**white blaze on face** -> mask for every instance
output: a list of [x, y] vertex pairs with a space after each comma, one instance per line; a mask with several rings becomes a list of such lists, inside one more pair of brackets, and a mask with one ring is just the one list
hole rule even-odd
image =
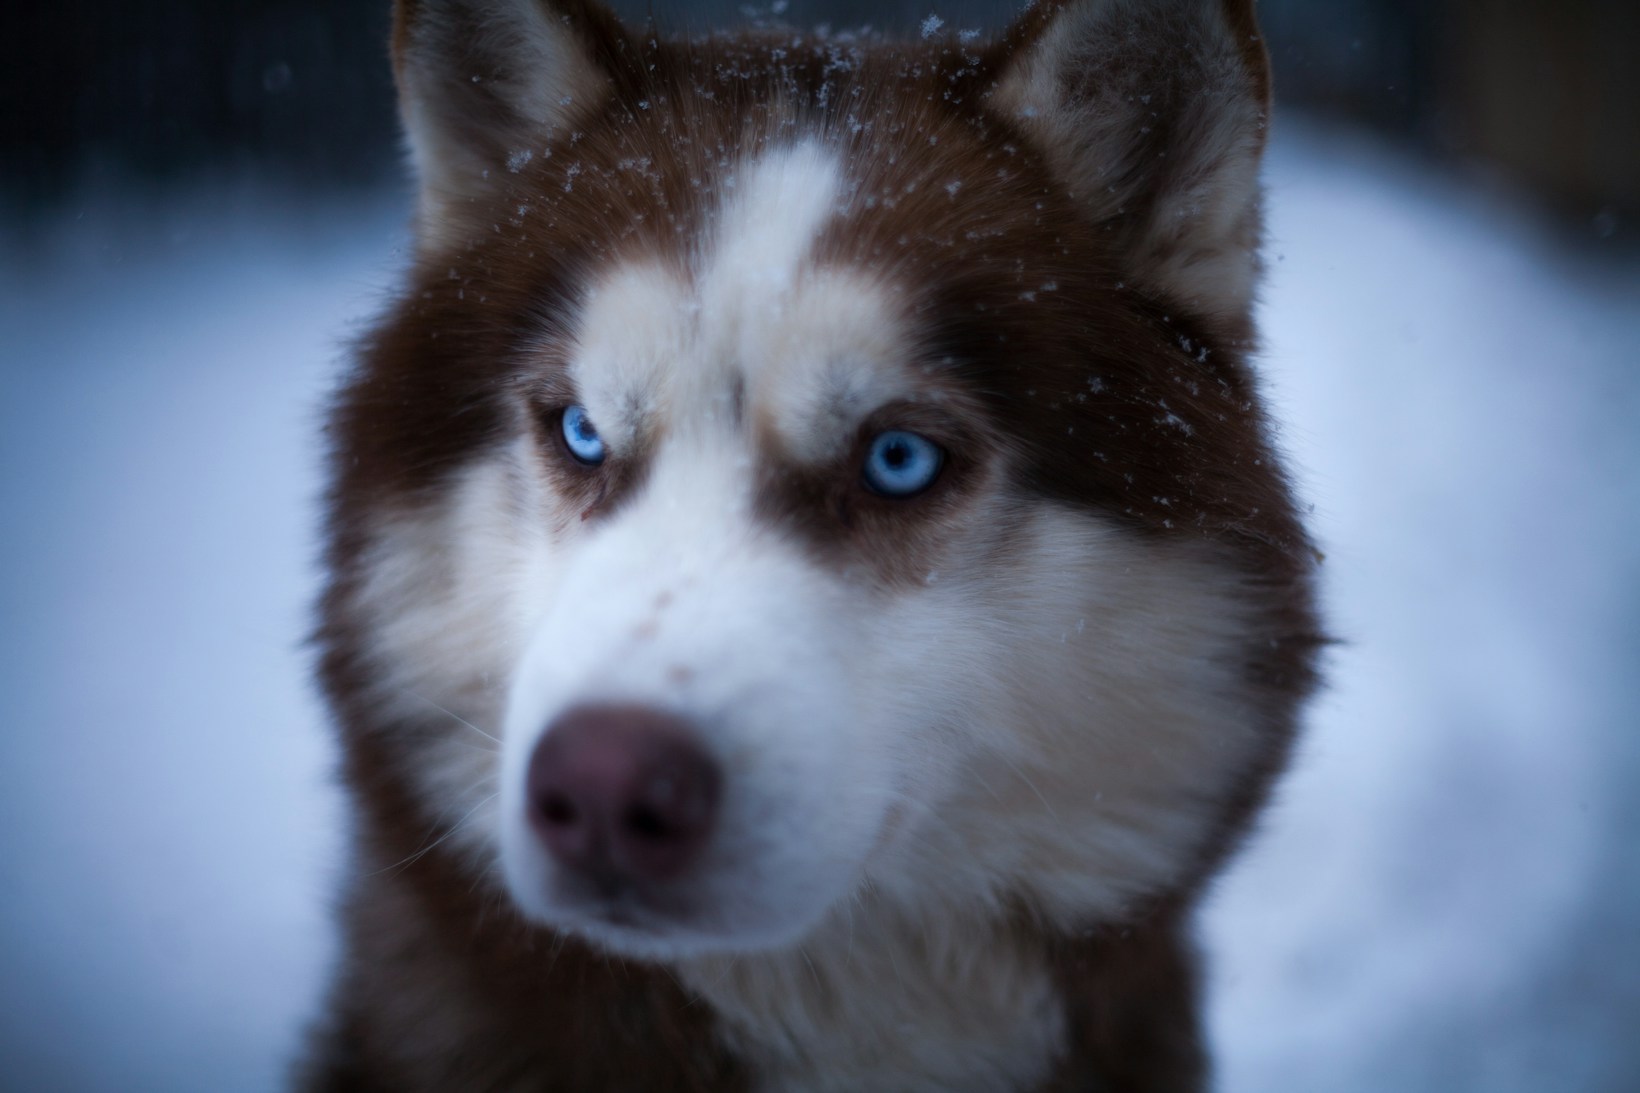
[[700, 274], [699, 313], [708, 360], [695, 375], [711, 375], [711, 361], [735, 369], [747, 384], [750, 402], [762, 408], [789, 455], [815, 462], [835, 453], [867, 412], [910, 391], [906, 368], [910, 347], [902, 313], [894, 305], [896, 290], [859, 271], [815, 268], [810, 256], [816, 240], [842, 208], [842, 176], [834, 155], [813, 144], [800, 144], [756, 165], [726, 205], [717, 228], [717, 245]]
[[657, 265], [627, 265], [610, 272], [589, 292], [571, 374], [587, 408], [606, 439], [619, 442], [635, 408], [652, 410], [664, 400], [673, 428], [714, 420], [739, 377], [765, 365], [784, 319], [796, 310], [794, 297], [815, 240], [834, 212], [840, 186], [837, 163], [814, 145], [799, 144], [741, 170], [736, 188], [726, 195], [715, 224], [702, 238], [687, 279]]
[[626, 264], [604, 274], [588, 291], [570, 371], [574, 386], [601, 434], [616, 450], [637, 441], [644, 426], [660, 426], [674, 432], [733, 425], [737, 391], [762, 405], [792, 456], [821, 460], [849, 437], [861, 416], [910, 390], [905, 365], [909, 347], [893, 289], [858, 271], [815, 268], [810, 258], [815, 243], [839, 209], [841, 178], [835, 159], [814, 144], [798, 144], [745, 168], [702, 240], [687, 277], [659, 262]]
[[702, 272], [702, 302], [709, 310], [753, 314], [757, 308], [746, 308], [747, 302], [773, 303], [784, 299], [792, 290], [817, 237], [836, 212], [840, 193], [840, 169], [833, 155], [812, 143], [800, 143], [753, 165], [732, 196], [726, 199], [716, 231], [715, 243]]
[[[609, 272], [589, 291], [572, 352], [570, 379], [614, 460], [642, 452], [644, 483], [618, 510], [571, 531], [559, 548], [564, 567], [518, 667], [504, 728], [502, 859], [515, 899], [527, 912], [601, 936], [617, 947], [675, 953], [697, 948], [758, 947], [795, 940], [852, 884], [889, 808], [888, 767], [851, 683], [862, 648], [860, 592], [816, 566], [800, 545], [756, 520], [750, 506], [764, 458], [746, 421], [756, 411], [792, 433], [792, 448], [820, 456], [848, 438], [861, 415], [898, 389], [904, 338], [874, 288], [855, 275], [808, 269], [809, 253], [837, 207], [840, 170], [814, 145], [797, 145], [744, 168], [686, 276], [657, 262], [628, 264]], [[525, 770], [538, 741], [554, 720], [572, 707], [604, 703], [654, 706], [690, 721], [724, 772], [717, 831], [665, 915], [637, 916], [638, 932], [602, 925], [562, 890], [556, 868], [526, 823]]]

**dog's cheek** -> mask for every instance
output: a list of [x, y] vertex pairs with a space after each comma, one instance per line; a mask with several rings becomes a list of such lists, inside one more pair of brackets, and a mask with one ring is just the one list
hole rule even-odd
[[1011, 555], [993, 555], [987, 574], [969, 575], [974, 615], [968, 620], [963, 725], [951, 738], [965, 743], [948, 797], [934, 813], [938, 821], [908, 841], [909, 855], [895, 864], [909, 894], [935, 883], [979, 897], [1005, 891], [1054, 920], [1119, 915], [1138, 901], [1179, 884], [1210, 857], [1225, 814], [1281, 745], [1281, 734], [1261, 708], [1242, 668], [1250, 648], [1269, 642], [1232, 559], [1204, 543], [1157, 544], [1095, 513], [1044, 502], [1015, 521], [1020, 530]]
[[438, 503], [382, 505], [366, 525], [365, 542], [336, 613], [358, 629], [358, 667], [371, 730], [394, 741], [401, 771], [418, 787], [427, 822], [450, 827], [450, 846], [468, 851], [478, 865], [487, 866], [494, 854], [493, 796], [498, 786], [501, 729], [507, 683], [532, 618], [541, 612], [561, 556], [531, 514], [542, 503], [523, 442], [501, 448], [453, 474]]

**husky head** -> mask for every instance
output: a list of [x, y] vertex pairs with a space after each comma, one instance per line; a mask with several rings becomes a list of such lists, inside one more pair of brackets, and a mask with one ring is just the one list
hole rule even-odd
[[395, 29], [395, 63], [420, 190], [418, 260], [404, 297], [369, 339], [337, 409], [325, 675], [382, 816], [426, 830], [504, 888], [523, 915], [631, 955], [661, 958], [784, 947], [864, 904], [926, 914], [1020, 912], [1065, 925], [1106, 921], [1192, 885], [1223, 851], [1279, 762], [1310, 676], [1309, 555], [1246, 366], [1267, 82], [1246, 0], [1101, 0], [1039, 5], [995, 43], [937, 35], [909, 45], [778, 33], [674, 43], [626, 30], [601, 8], [572, 0], [404, 0]]

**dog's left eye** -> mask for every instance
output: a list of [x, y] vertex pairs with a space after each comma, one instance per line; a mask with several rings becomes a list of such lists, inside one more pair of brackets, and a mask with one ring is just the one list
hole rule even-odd
[[863, 473], [865, 484], [874, 492], [889, 498], [908, 498], [928, 488], [938, 476], [944, 461], [944, 451], [933, 442], [917, 434], [891, 429], [878, 435], [873, 439], [866, 458]]
[[565, 444], [570, 453], [577, 461], [592, 466], [603, 463], [606, 453], [605, 445], [583, 406], [571, 405], [564, 410], [562, 417], [562, 433]]

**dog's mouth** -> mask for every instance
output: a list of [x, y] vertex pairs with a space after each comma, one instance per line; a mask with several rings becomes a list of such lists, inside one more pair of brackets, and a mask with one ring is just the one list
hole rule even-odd
[[630, 878], [611, 873], [591, 874], [562, 871], [549, 884], [549, 899], [568, 929], [597, 934], [606, 944], [627, 936], [655, 941], [697, 932], [700, 917], [699, 908], [677, 884], [658, 887], [635, 883]]
[[665, 916], [659, 916], [629, 895], [624, 895], [581, 906], [580, 914], [597, 926], [614, 928], [649, 936], [664, 936], [666, 932]]
[[573, 895], [554, 885], [551, 903], [555, 911], [547, 917], [552, 926], [620, 957], [659, 960], [737, 948], [734, 933], [683, 900], [662, 897], [628, 887], [618, 891], [588, 892], [582, 884], [568, 885]]
[[516, 907], [528, 919], [582, 938], [621, 956], [655, 955], [678, 947], [686, 939], [701, 939], [715, 933], [708, 921], [713, 902], [702, 889], [702, 872], [695, 869], [677, 877], [659, 877], [622, 866], [611, 858], [591, 852], [571, 861], [552, 858], [531, 831], [518, 860], [535, 863], [526, 871], [509, 877], [508, 885]]

